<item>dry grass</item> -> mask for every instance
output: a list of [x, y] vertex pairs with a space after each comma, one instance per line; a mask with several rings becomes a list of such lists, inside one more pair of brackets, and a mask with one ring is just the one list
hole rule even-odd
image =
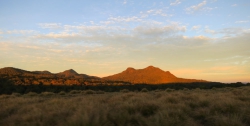
[[73, 91], [69, 93], [61, 92], [58, 94], [54, 94], [50, 92], [46, 92], [39, 94], [33, 93], [33, 92], [23, 95], [13, 93], [12, 95], [0, 95], [0, 125], [8, 126], [9, 125], [57, 125], [64, 126], [72, 125], [95, 126], [99, 125], [108, 126], [132, 126], [136, 125], [149, 126], [153, 125], [160, 126], [178, 125], [205, 126], [245, 126], [250, 125], [250, 87], [241, 87], [239, 88], [220, 88], [208, 90], [195, 89], [193, 90], [174, 90], [168, 89], [165, 91], [131, 92], [123, 93], [123, 91], [114, 93], [97, 93], [91, 90], [84, 91], [84, 93]]

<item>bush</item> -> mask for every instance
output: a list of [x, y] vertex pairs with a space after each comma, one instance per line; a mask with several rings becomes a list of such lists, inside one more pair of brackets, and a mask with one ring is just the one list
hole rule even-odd
[[28, 96], [35, 96], [39, 95], [35, 92], [30, 92], [24, 95]]
[[100, 90], [95, 92], [97, 93], [95, 94], [104, 94], [105, 92]]
[[62, 95], [66, 95], [66, 92], [65, 91], [61, 91], [57, 94]]
[[73, 94], [78, 94], [82, 92], [78, 90], [77, 90], [72, 90], [68, 93]]
[[159, 89], [155, 89], [157, 90], [154, 90], [154, 92], [161, 92], [163, 90]]
[[147, 92], [149, 91], [145, 88], [144, 88], [140, 91], [143, 92]]
[[86, 89], [85, 94], [95, 94], [96, 92], [92, 90], [87, 90]]
[[131, 92], [127, 89], [123, 89], [121, 90], [120, 91], [120, 92], [125, 93]]
[[173, 89], [168, 88], [164, 91], [169, 92], [173, 92], [175, 90]]
[[41, 95], [44, 96], [51, 96], [55, 94], [56, 93], [50, 92], [42, 92]]
[[18, 97], [22, 95], [19, 93], [12, 93], [12, 96], [17, 96]]
[[10, 98], [11, 96], [10, 95], [2, 94], [1, 96], [0, 94], [0, 99], [3, 99], [1, 98], [5, 99], [6, 98]]
[[147, 117], [155, 114], [156, 112], [159, 108], [159, 106], [155, 104], [150, 103], [146, 103], [144, 104], [138, 107], [141, 107], [139, 108], [138, 108], [140, 113], [144, 116]]

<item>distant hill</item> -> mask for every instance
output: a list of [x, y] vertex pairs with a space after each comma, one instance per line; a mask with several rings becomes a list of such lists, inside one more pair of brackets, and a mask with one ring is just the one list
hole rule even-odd
[[179, 78], [175, 76], [168, 71], [164, 71], [156, 67], [152, 66], [149, 66], [143, 69], [135, 69], [130, 67], [128, 68], [124, 71], [120, 73], [102, 78], [102, 79], [112, 81], [122, 81], [129, 82], [135, 84], [143, 83], [148, 84], [154, 84], [173, 83], [182, 83], [201, 82], [207, 82], [203, 80], [189, 79], [187, 79]]
[[28, 71], [12, 67], [8, 67], [2, 68], [0, 70], [0, 77], [8, 78], [14, 82], [16, 84], [27, 85], [31, 84], [58, 85], [74, 85], [72, 84], [81, 85], [107, 85], [111, 84], [111, 83], [116, 85], [132, 83], [133, 84], [155, 84], [176, 83], [180, 83], [203, 82], [207, 82], [203, 80], [189, 79], [187, 79], [179, 78], [174, 75], [168, 71], [164, 71], [156, 67], [152, 66], [149, 66], [143, 69], [135, 69], [130, 67], [128, 68], [124, 71], [120, 73], [106, 77], [101, 78], [94, 76], [90, 76], [86, 74], [79, 74], [74, 70], [72, 69], [66, 70], [62, 72], [54, 74], [48, 71]]
[[58, 85], [72, 85], [74, 84], [79, 85], [87, 83], [93, 83], [97, 81], [100, 81], [100, 77], [90, 76], [86, 74], [79, 74], [75, 71], [72, 69], [66, 70], [62, 72], [55, 74], [52, 73], [48, 71], [28, 71], [12, 67], [6, 67], [0, 69], [0, 77], [8, 78], [8, 79], [13, 81], [16, 84], [21, 85], [38, 84], [51, 85], [49, 84]]
[[30, 74], [34, 74], [32, 72], [20, 69], [12, 67], [4, 67], [6, 68], [1, 68], [0, 70], [0, 74], [16, 75], [22, 75], [20, 74], [24, 75], [25, 73], [25, 75]]
[[63, 76], [68, 77], [78, 75], [78, 74], [75, 70], [71, 69], [67, 70], [63, 71], [65, 72], [58, 73], [58, 75], [65, 75]]
[[44, 70], [46, 71], [32, 71], [33, 73], [42, 74], [53, 74], [51, 72]]

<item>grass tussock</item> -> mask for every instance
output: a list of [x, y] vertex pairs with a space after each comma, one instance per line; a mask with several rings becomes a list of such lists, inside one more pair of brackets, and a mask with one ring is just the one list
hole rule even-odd
[[14, 93], [10, 95], [0, 95], [0, 125], [52, 125], [60, 125], [64, 126], [69, 125], [79, 125], [94, 126], [98, 125], [109, 126], [128, 126], [132, 125], [139, 126], [148, 126], [155, 125], [164, 126], [173, 125], [212, 126], [246, 126], [250, 125], [250, 87], [246, 86], [247, 87], [233, 88], [226, 88], [220, 89], [214, 88], [210, 90], [203, 90], [199, 89], [189, 90], [184, 89], [176, 91], [171, 89], [152, 91], [145, 90], [140, 92], [134, 92], [123, 90], [119, 92], [109, 93], [105, 93], [101, 91], [96, 91], [90, 90], [82, 91], [60, 92], [57, 94], [49, 92], [43, 92], [39, 94], [32, 92], [22, 95]]

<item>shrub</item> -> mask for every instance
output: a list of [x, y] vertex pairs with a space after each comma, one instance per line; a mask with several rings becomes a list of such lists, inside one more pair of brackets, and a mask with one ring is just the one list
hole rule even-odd
[[200, 88], [196, 88], [192, 90], [198, 92], [202, 90]]
[[17, 96], [18, 97], [22, 95], [19, 93], [12, 93], [12, 96]]
[[66, 92], [65, 91], [61, 91], [57, 94], [62, 95], [66, 95]]
[[85, 94], [95, 94], [96, 92], [92, 90], [87, 90], [86, 89]]
[[39, 95], [35, 92], [30, 92], [24, 95], [28, 96], [35, 96]]
[[212, 90], [217, 90], [217, 88], [216, 87], [212, 87]]
[[147, 104], [143, 104], [142, 106], [138, 106], [141, 108], [138, 108], [140, 113], [144, 116], [147, 117], [155, 114], [156, 112], [159, 108], [159, 106], [155, 104], [149, 103], [145, 103]]
[[0, 99], [3, 99], [1, 98], [5, 99], [6, 98], [10, 98], [11, 96], [10, 95], [2, 94], [1, 96], [0, 94]]
[[129, 116], [136, 115], [138, 113], [145, 117], [148, 117], [153, 115], [158, 111], [160, 107], [156, 104], [151, 102], [138, 102], [136, 103], [124, 106], [126, 108], [124, 108], [128, 113], [129, 114], [131, 115]]
[[143, 92], [147, 92], [149, 91], [145, 88], [144, 88], [140, 91]]
[[120, 91], [120, 92], [125, 93], [131, 92], [127, 89], [123, 89], [121, 90]]
[[154, 92], [158, 92], [163, 91], [159, 89], [155, 89], [157, 90], [154, 90]]
[[173, 92], [175, 90], [173, 89], [168, 88], [164, 91], [169, 92]]
[[44, 96], [51, 96], [55, 94], [56, 93], [50, 92], [42, 92], [41, 95]]
[[76, 90], [72, 90], [68, 93], [73, 94], [78, 94], [82, 91]]
[[97, 93], [95, 94], [104, 94], [105, 92], [100, 90], [95, 92]]

